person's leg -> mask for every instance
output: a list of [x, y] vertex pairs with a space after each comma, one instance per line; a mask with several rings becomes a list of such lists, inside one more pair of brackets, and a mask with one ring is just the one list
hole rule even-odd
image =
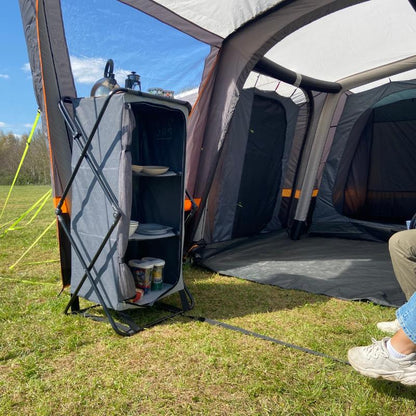
[[393, 381], [397, 381], [406, 385], [416, 385], [416, 293], [414, 293], [406, 304], [399, 308], [396, 313], [397, 319], [400, 324], [401, 328], [392, 338], [385, 338], [380, 341], [373, 340], [373, 344], [368, 346], [351, 348], [348, 352], [348, 359], [353, 368], [362, 374], [374, 378], [381, 378]]
[[[389, 240], [389, 251], [395, 275], [398, 282], [408, 301], [416, 290], [416, 228], [395, 233]], [[377, 328], [383, 332], [390, 334], [394, 334], [400, 329], [400, 325], [397, 319], [392, 321], [382, 322], [377, 323]]]
[[415, 291], [416, 293], [416, 229], [406, 230], [395, 233], [389, 240], [389, 250], [394, 272], [397, 280], [401, 287], [408, 301]]
[[405, 355], [416, 353], [416, 345], [406, 334], [403, 329], [399, 329], [396, 333], [391, 339], [390, 342], [393, 348], [399, 353]]
[[414, 293], [407, 302], [396, 311], [396, 316], [401, 328], [410, 341], [416, 344], [416, 293]]

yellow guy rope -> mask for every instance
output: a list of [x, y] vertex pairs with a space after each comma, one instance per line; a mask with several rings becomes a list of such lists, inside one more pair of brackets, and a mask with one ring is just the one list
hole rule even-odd
[[56, 225], [56, 220], [55, 218], [52, 222], [41, 234], [31, 245], [20, 257], [13, 265], [8, 268], [11, 270], [23, 259], [23, 258], [37, 243], [46, 233], [55, 223]]
[[[8, 223], [0, 225], [0, 231], [4, 227], [12, 223], [12, 225], [0, 234], [0, 238], [4, 236], [8, 232], [17, 229], [17, 225], [24, 219], [36, 208], [37, 209], [28, 222], [24, 226], [28, 225], [34, 220], [51, 196], [52, 190], [48, 190], [46, 193], [18, 218], [14, 220], [9, 221]], [[23, 228], [22, 226], [18, 228]]]
[[41, 113], [39, 108], [38, 111], [30, 133], [28, 138], [26, 142], [26, 146], [24, 151], [20, 162], [18, 167], [13, 181], [7, 196], [1, 212], [0, 215], [0, 219], [2, 218], [4, 211], [6, 207], [12, 191], [25, 158], [27, 153], [34, 133]]

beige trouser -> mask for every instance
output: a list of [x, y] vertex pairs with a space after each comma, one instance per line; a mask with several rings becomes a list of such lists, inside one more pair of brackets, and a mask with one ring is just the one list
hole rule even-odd
[[408, 300], [416, 290], [416, 229], [409, 230], [406, 230], [395, 233], [389, 240], [389, 249], [394, 272], [397, 280], [401, 287], [407, 299]]

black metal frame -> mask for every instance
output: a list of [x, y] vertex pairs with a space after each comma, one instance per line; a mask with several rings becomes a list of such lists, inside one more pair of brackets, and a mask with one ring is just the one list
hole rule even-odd
[[[193, 308], [195, 302], [185, 284], [183, 290], [179, 290], [182, 308], [178, 308], [159, 302], [153, 304], [171, 312], [168, 316], [161, 318], [141, 327], [137, 326], [126, 314], [118, 313], [119, 318], [123, 323], [117, 322], [112, 315], [103, 298], [91, 272], [104, 247], [121, 218], [121, 211], [117, 199], [109, 186], [99, 172], [97, 163], [93, 155], [87, 152], [110, 101], [114, 95], [121, 92], [143, 96], [147, 95], [140, 92], [123, 88], [114, 89], [107, 97], [88, 137], [76, 117], [72, 118], [65, 105], [72, 104], [72, 97], [64, 97], [58, 104], [59, 109], [72, 135], [73, 142], [79, 146], [81, 153], [55, 211], [58, 220], [85, 272], [78, 285], [73, 292], [64, 312], [68, 314], [71, 307], [71, 314], [81, 314], [94, 320], [102, 321], [103, 318], [95, 315], [91, 315], [86, 311], [98, 306], [102, 307], [107, 319], [116, 333], [123, 336], [131, 336], [143, 330], [179, 315]], [[112, 207], [114, 220], [99, 247], [89, 263], [87, 264], [70, 232], [62, 212], [62, 207], [84, 158], [88, 164]], [[100, 303], [85, 309], [80, 309], [78, 294], [87, 278]], [[143, 306], [131, 304], [143, 308]]]

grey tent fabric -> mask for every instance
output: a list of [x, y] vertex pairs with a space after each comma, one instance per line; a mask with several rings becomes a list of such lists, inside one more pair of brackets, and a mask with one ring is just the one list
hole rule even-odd
[[[52, 180], [53, 193], [56, 198], [60, 197], [71, 174], [70, 157], [72, 142], [72, 137], [67, 131], [64, 121], [59, 112], [57, 104], [63, 96], [76, 96], [75, 87], [71, 70], [68, 51], [66, 45], [61, 13], [60, 3], [53, 0], [19, 0], [24, 29], [27, 40], [28, 53], [31, 67], [35, 93], [38, 104], [41, 110], [44, 129], [48, 134], [49, 143], [51, 148]], [[70, 197], [67, 202], [70, 207]], [[38, 20], [33, 19], [36, 15]]]
[[[61, 12], [60, 3], [54, 0], [19, 0], [32, 75], [34, 90], [37, 102], [42, 115], [43, 128], [47, 135], [49, 144], [51, 163], [51, 182], [55, 205], [56, 207], [71, 176], [71, 158], [72, 138], [59, 111], [57, 104], [64, 96], [76, 96], [76, 92], [70, 64], [69, 56], [66, 44]], [[58, 235], [60, 248], [61, 274], [63, 286], [69, 285], [71, 273], [70, 252], [70, 244], [60, 224], [58, 224]], [[69, 193], [62, 208], [68, 224], [70, 220], [71, 202], [71, 194]]]

